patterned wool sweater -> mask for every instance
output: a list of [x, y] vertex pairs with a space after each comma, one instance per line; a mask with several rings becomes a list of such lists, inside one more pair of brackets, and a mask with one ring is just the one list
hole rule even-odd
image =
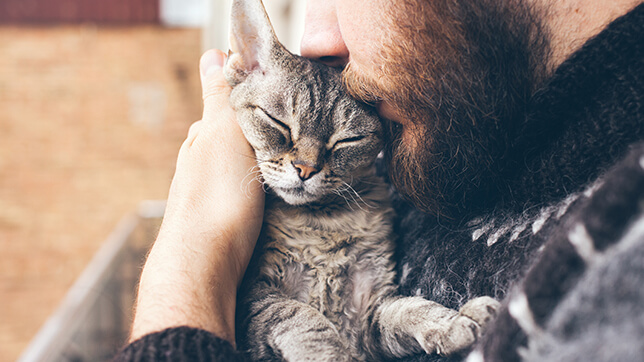
[[[469, 357], [468, 361], [552, 360], [555, 356], [563, 360], [634, 360], [644, 355], [641, 341], [644, 336], [644, 279], [644, 93], [644, 4], [614, 22], [558, 68], [548, 83], [533, 97], [524, 125], [512, 146], [518, 161], [492, 194], [480, 196], [485, 208], [449, 221], [419, 212], [399, 198], [393, 197], [399, 219], [396, 228], [399, 239], [397, 261], [401, 294], [420, 295], [452, 308], [458, 308], [473, 297], [487, 295], [505, 301], [498, 317]], [[183, 327], [148, 335], [126, 347], [116, 358], [120, 361], [200, 361], [245, 359], [226, 342], [206, 332]], [[459, 360], [466, 356], [448, 358], [420, 355], [406, 359], [412, 361]]]

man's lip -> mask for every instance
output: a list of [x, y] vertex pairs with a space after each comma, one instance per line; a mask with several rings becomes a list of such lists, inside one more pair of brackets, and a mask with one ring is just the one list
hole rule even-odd
[[402, 124], [403, 123], [400, 117], [393, 107], [389, 103], [385, 101], [381, 101], [376, 104], [376, 109], [378, 113], [381, 117], [390, 121]]

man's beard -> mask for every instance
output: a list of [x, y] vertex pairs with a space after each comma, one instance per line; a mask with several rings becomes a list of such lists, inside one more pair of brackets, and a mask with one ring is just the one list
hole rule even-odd
[[512, 152], [512, 140], [522, 127], [529, 99], [547, 76], [548, 44], [541, 13], [528, 7], [525, 0], [475, 0], [454, 2], [449, 0], [401, 0], [393, 2], [385, 17], [394, 29], [370, 69], [360, 69], [350, 62], [344, 72], [345, 85], [354, 97], [371, 103], [384, 102], [392, 106], [395, 114], [404, 120], [404, 126], [390, 122], [385, 151], [390, 178], [400, 193], [425, 212], [449, 217], [478, 212], [490, 202], [497, 202], [505, 186], [503, 181], [517, 161]]

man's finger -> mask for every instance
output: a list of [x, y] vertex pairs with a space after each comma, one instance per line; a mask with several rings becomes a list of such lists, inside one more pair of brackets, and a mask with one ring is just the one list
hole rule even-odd
[[245, 161], [254, 159], [252, 150], [236, 121], [236, 114], [230, 105], [229, 100], [231, 88], [225, 79], [223, 71], [226, 55], [221, 51], [214, 49], [206, 52], [202, 55], [200, 62], [200, 71], [202, 86], [204, 106], [202, 120], [194, 129], [200, 132], [190, 132], [192, 139], [187, 143], [190, 147], [195, 144], [199, 144], [201, 138], [208, 149], [213, 150], [216, 145], [222, 145], [219, 155], [223, 152], [233, 152], [237, 156], [241, 155]]
[[230, 87], [224, 77], [223, 72], [223, 67], [226, 57], [224, 53], [216, 49], [212, 49], [203, 54], [200, 61], [200, 71], [202, 87], [202, 95], [204, 102], [204, 116], [202, 120], [207, 121], [214, 118], [212, 112], [219, 115], [223, 111], [229, 111], [230, 107], [228, 103], [228, 98], [230, 94]]

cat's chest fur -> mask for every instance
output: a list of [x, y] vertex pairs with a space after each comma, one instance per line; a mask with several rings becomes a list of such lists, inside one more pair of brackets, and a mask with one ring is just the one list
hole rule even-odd
[[337, 325], [348, 326], [356, 323], [380, 294], [392, 292], [391, 287], [394, 275], [391, 257], [393, 246], [391, 239], [391, 221], [393, 212], [388, 203], [384, 187], [375, 187], [363, 196], [364, 202], [350, 203], [317, 209], [308, 207], [291, 207], [278, 200], [273, 200], [267, 209], [266, 224], [267, 241], [265, 245], [260, 277], [280, 289], [289, 297], [312, 306], [321, 312]]

